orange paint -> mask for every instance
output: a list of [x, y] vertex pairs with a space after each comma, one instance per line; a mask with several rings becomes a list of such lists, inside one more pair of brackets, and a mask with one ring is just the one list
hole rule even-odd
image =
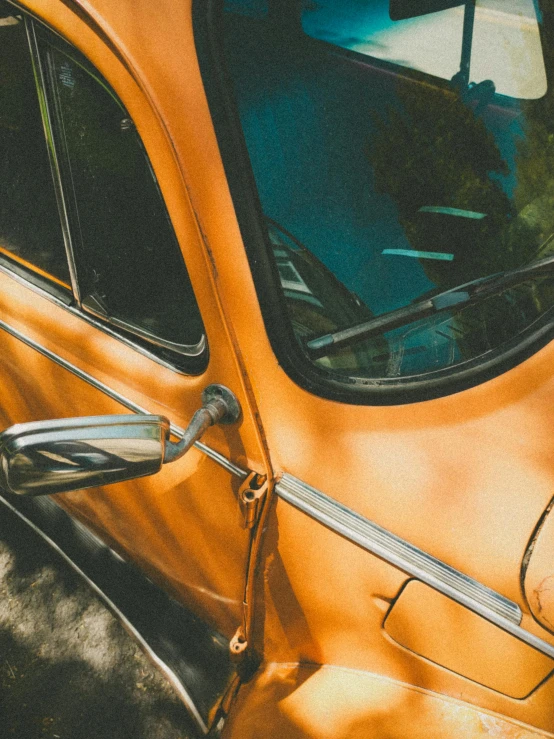
[[[397, 406], [354, 405], [324, 399], [297, 386], [280, 366], [269, 342], [224, 170], [198, 64], [192, 28], [190, 0], [125, 0], [25, 0], [22, 4], [82, 51], [112, 85], [133, 118], [155, 171], [191, 280], [206, 330], [210, 355], [206, 371], [191, 377], [165, 367], [7, 275], [0, 272], [0, 319], [131, 400], [185, 428], [208, 384], [220, 381], [231, 388], [242, 403], [243, 417], [238, 427], [212, 427], [203, 441], [238, 466], [277, 479], [286, 472], [517, 603], [523, 614], [522, 626], [554, 646], [551, 624], [533, 594], [551, 571], [547, 563], [537, 574], [532, 559], [523, 593], [520, 582], [522, 562], [535, 529], [554, 493], [554, 438], [552, 428], [554, 345], [549, 345], [506, 373], [468, 390], [429, 401]], [[252, 644], [264, 660], [256, 677], [240, 689], [224, 734], [229, 739], [304, 739], [514, 737], [554, 736], [554, 683], [542, 658], [532, 677], [533, 691], [505, 695], [478, 664], [486, 655], [475, 654], [475, 670], [448, 669], [450, 656], [438, 649], [424, 658], [432, 634], [420, 629], [414, 639], [419, 648], [403, 648], [388, 636], [382, 624], [409, 577], [273, 496], [262, 533], [251, 553], [250, 533], [241, 528], [237, 497], [240, 481], [196, 450], [154, 477], [96, 490], [64, 494], [56, 500], [230, 639], [242, 622], [247, 563], [252, 555]], [[119, 404], [17, 340], [2, 334], [3, 426], [31, 420], [124, 412]], [[545, 529], [535, 563], [552, 561], [552, 535]], [[503, 650], [505, 634], [487, 630], [488, 651]], [[415, 624], [426, 623], [424, 601]]]

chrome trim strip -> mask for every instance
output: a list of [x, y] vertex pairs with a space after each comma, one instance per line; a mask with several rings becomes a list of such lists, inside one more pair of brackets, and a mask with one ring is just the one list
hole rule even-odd
[[278, 496], [345, 538], [447, 596], [554, 660], [554, 646], [534, 635], [520, 626], [522, 614], [518, 605], [505, 597], [427, 553], [289, 474], [285, 473], [275, 487]]
[[[150, 411], [135, 403], [86, 372], [39, 344], [0, 319], [0, 328], [68, 371], [133, 412], [145, 414], [150, 414]], [[194, 446], [203, 453], [232, 474], [242, 479], [249, 473], [234, 464], [220, 453], [212, 449], [205, 444], [197, 441]], [[171, 422], [170, 427], [170, 432], [180, 439], [184, 436], [184, 430]]]
[[206, 351], [207, 347], [206, 335], [204, 333], [196, 344], [192, 345], [181, 344], [166, 340], [157, 336], [135, 324], [119, 319], [112, 315], [103, 315], [98, 311], [96, 311], [89, 305], [82, 303], [82, 307], [83, 311], [109, 322], [115, 326], [132, 333], [139, 337], [144, 339], [159, 347], [168, 349], [185, 356], [194, 357], [198, 357]]
[[[241, 479], [246, 479], [249, 473], [234, 464], [224, 456], [201, 442], [196, 442], [194, 445], [196, 448], [235, 476]], [[173, 433], [181, 439], [184, 435], [184, 430], [172, 424], [170, 425]]]
[[478, 606], [506, 618], [516, 625], [521, 622], [522, 615], [519, 606], [508, 599], [416, 547], [331, 498], [286, 473], [276, 486], [278, 495], [347, 538], [446, 595], [471, 608]]
[[37, 91], [40, 104], [40, 109], [57, 204], [59, 213], [59, 217], [70, 275], [72, 290], [76, 300], [80, 304], [81, 300], [74, 254], [69, 223], [68, 209], [63, 188], [58, 154], [53, 134], [52, 116], [46, 91], [45, 72], [42, 61], [34, 23], [25, 13], [24, 19]]
[[40, 296], [50, 301], [106, 334], [145, 356], [149, 359], [159, 364], [175, 373], [186, 375], [187, 373], [155, 354], [149, 351], [144, 346], [136, 344], [133, 341], [114, 330], [106, 323], [96, 319], [93, 315], [80, 310], [79, 308], [65, 303], [56, 296], [40, 286], [31, 282], [13, 271], [9, 267], [2, 263], [2, 258], [8, 259], [4, 255], [0, 254], [0, 272], [11, 278], [19, 284]]
[[170, 667], [162, 661], [122, 612], [113, 602], [53, 540], [23, 514], [10, 504], [4, 497], [0, 496], [0, 502], [8, 508], [23, 521], [56, 551], [78, 575], [82, 577], [96, 594], [123, 624], [128, 632], [137, 640], [143, 650], [171, 684], [181, 699], [200, 730], [204, 735], [208, 734], [208, 728], [198, 710], [192, 698], [180, 680]]

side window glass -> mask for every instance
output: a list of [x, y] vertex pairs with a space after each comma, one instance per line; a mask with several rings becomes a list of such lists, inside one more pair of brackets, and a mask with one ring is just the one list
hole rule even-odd
[[23, 18], [13, 6], [0, 1], [0, 254], [6, 255], [34, 273], [42, 274], [69, 288], [70, 278], [63, 237], [60, 225], [53, 181], [49, 162], [32, 65]]
[[152, 169], [132, 120], [108, 83], [79, 53], [57, 40], [45, 42], [41, 33], [42, 54], [55, 104], [59, 150], [66, 189], [72, 189], [72, 204], [69, 208], [77, 272], [83, 308], [134, 334], [158, 345], [161, 349], [197, 356], [205, 351], [204, 329], [186, 268]]

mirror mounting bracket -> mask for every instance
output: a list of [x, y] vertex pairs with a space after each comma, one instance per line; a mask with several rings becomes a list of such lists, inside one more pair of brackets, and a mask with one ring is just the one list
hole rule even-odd
[[166, 444], [163, 463], [169, 463], [180, 459], [203, 435], [206, 430], [213, 425], [220, 424], [226, 425], [235, 423], [239, 420], [241, 413], [240, 403], [232, 391], [228, 388], [219, 384], [213, 384], [206, 387], [202, 394], [203, 406], [195, 412], [180, 441], [175, 443], [168, 440]]

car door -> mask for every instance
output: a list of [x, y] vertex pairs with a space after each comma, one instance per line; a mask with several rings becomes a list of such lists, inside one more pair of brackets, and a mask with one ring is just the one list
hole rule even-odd
[[[277, 479], [277, 497], [262, 558], [266, 669], [247, 687], [229, 736], [416, 737], [551, 736], [554, 642], [551, 623], [553, 454], [552, 423], [552, 165], [552, 4], [477, 2], [431, 14], [429, 3], [405, 3], [421, 10], [417, 18], [392, 22], [388, 3], [330, 2], [313, 3], [211, 3], [212, 16], [197, 2], [204, 74], [237, 211], [257, 285], [264, 321], [238, 314], [235, 324], [244, 345]], [[460, 80], [460, 48], [475, 10], [474, 61], [470, 78]], [[302, 288], [293, 291], [281, 268], [292, 249]]]
[[[202, 164], [183, 154], [189, 122], [175, 114], [174, 102], [194, 108], [194, 92], [187, 89], [188, 68], [194, 64], [194, 49], [181, 38], [175, 50], [162, 34], [188, 20], [185, 12], [168, 4], [158, 23], [149, 18], [150, 48], [130, 24], [120, 23], [119, 34], [102, 30], [106, 24], [61, 3], [29, 3], [32, 14], [19, 4], [0, 3], [0, 142], [2, 146], [0, 216], [0, 360], [3, 388], [0, 403], [1, 428], [24, 422], [143, 411], [168, 417], [174, 439], [178, 439], [201, 402], [202, 391], [211, 383], [223, 384], [233, 391], [242, 409], [239, 423], [212, 428], [184, 458], [166, 466], [155, 476], [111, 486], [59, 494], [55, 502], [109, 544], [118, 555], [140, 566], [146, 574], [229, 642], [239, 630], [239, 651], [244, 647], [245, 589], [254, 518], [246, 525], [238, 503], [239, 491], [252, 470], [260, 474], [258, 488], [267, 474], [264, 449], [230, 327], [216, 287], [216, 273], [189, 198], [186, 171]], [[205, 729], [214, 700], [207, 704], [200, 722]]]

